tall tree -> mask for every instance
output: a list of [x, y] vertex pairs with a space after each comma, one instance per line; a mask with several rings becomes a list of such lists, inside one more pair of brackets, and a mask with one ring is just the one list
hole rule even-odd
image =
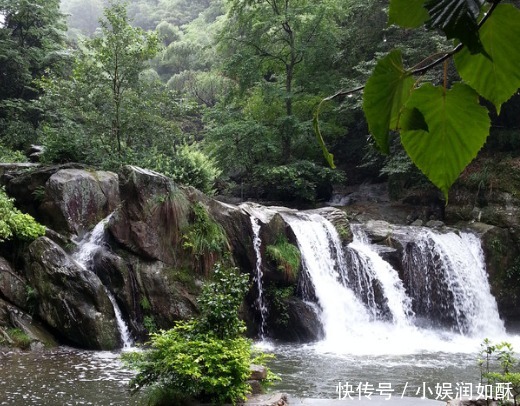
[[3, 18], [3, 23], [0, 27], [0, 137], [4, 143], [17, 147], [23, 147], [24, 143], [32, 141], [40, 118], [39, 111], [31, 107], [29, 102], [35, 99], [42, 93], [35, 85], [35, 79], [39, 79], [51, 70], [57, 70], [63, 67], [64, 51], [64, 33], [65, 27], [63, 16], [59, 10], [59, 0], [0, 0], [0, 14]]
[[[316, 76], [308, 80], [316, 71], [308, 68], [317, 67], [317, 55], [321, 55], [321, 73], [332, 65], [332, 58], [336, 46], [335, 37], [337, 26], [335, 15], [337, 11], [334, 2], [326, 1], [317, 2], [309, 0], [263, 0], [259, 1], [233, 0], [229, 2], [229, 23], [222, 36], [222, 42], [227, 45], [230, 55], [230, 62], [228, 66], [228, 73], [236, 78], [244, 88], [249, 88], [261, 81], [277, 83], [282, 91], [279, 96], [283, 101], [283, 117], [280, 121], [281, 153], [284, 161], [289, 163], [293, 154], [293, 141], [296, 135], [294, 103], [296, 92], [309, 92], [313, 82], [319, 81]], [[320, 53], [329, 46], [327, 54]], [[302, 78], [304, 72], [308, 75]]]
[[76, 65], [74, 77], [88, 87], [90, 97], [98, 100], [99, 108], [104, 109], [103, 114], [109, 117], [110, 127], [107, 134], [111, 140], [109, 144], [116, 147], [117, 153], [121, 158], [125, 146], [130, 147], [133, 141], [132, 136], [132, 131], [124, 126], [127, 118], [123, 117], [126, 98], [131, 99], [131, 91], [136, 89], [139, 83], [139, 75], [148, 67], [147, 62], [157, 53], [157, 35], [149, 34], [138, 28], [132, 27], [129, 23], [125, 5], [121, 3], [113, 3], [110, 7], [105, 9], [105, 17], [101, 22], [101, 34], [84, 42]]

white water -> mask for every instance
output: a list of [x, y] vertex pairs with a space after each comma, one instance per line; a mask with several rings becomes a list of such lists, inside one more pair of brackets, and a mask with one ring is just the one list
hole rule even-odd
[[[295, 234], [302, 257], [302, 264], [312, 286], [320, 309], [319, 315], [325, 334], [324, 340], [309, 346], [319, 353], [350, 354], [361, 355], [365, 354], [378, 355], [428, 353], [460, 353], [477, 352], [483, 339], [489, 337], [495, 342], [506, 340], [512, 342], [516, 348], [520, 348], [518, 336], [507, 336], [503, 324], [498, 315], [496, 302], [490, 293], [480, 243], [475, 235], [464, 233], [460, 237], [453, 233], [437, 234], [428, 229], [422, 229], [429, 239], [428, 251], [436, 258], [442, 258], [441, 267], [455, 298], [454, 306], [464, 319], [469, 327], [467, 331], [446, 329], [422, 328], [414, 325], [415, 318], [412, 309], [412, 298], [408, 293], [396, 270], [379, 255], [376, 248], [364, 240], [362, 232], [354, 227], [354, 241], [347, 248], [356, 260], [349, 263], [350, 270], [345, 268], [345, 254], [336, 231], [330, 222], [316, 214], [292, 213], [281, 213]], [[358, 273], [357, 281], [363, 278], [365, 282], [378, 281], [386, 304], [391, 314], [391, 320], [381, 319], [377, 311], [374, 293], [366, 295], [367, 303], [363, 302], [355, 291], [359, 286], [353, 285], [348, 271]], [[426, 247], [421, 238], [412, 238], [419, 246]], [[418, 276], [423, 271], [417, 269]]]
[[413, 321], [412, 301], [408, 296], [396, 270], [378, 254], [370, 244], [364, 232], [358, 227], [352, 226], [353, 237], [353, 241], [348, 247], [357, 254], [357, 260], [354, 269], [360, 277], [370, 281], [377, 280], [380, 284], [394, 323], [399, 326], [404, 326], [411, 325]]
[[[499, 316], [496, 300], [491, 294], [485, 266], [484, 255], [479, 238], [473, 234], [463, 232], [459, 235], [453, 232], [439, 234], [425, 228], [416, 228], [414, 234], [414, 247], [404, 258], [409, 267], [408, 271], [412, 278], [420, 278], [425, 281], [420, 300], [424, 300], [427, 308], [440, 304], [435, 303], [431, 295], [439, 294], [435, 289], [443, 289], [441, 295], [450, 301], [441, 303], [447, 313], [456, 320], [454, 329], [460, 333], [472, 336], [484, 331], [491, 335], [505, 335], [505, 327]], [[442, 278], [442, 284], [433, 286], [433, 282]]]
[[[110, 218], [110, 215], [99, 222], [90, 233], [85, 236], [79, 243], [78, 248], [72, 258], [86, 271], [90, 271], [92, 266], [91, 262], [97, 249], [104, 246], [104, 238], [105, 228]], [[105, 291], [113, 307], [118, 329], [123, 345], [123, 349], [130, 349], [133, 345], [133, 341], [127, 325], [122, 316], [121, 310], [120, 309], [113, 294], [104, 286]]]
[[250, 216], [253, 234], [253, 245], [256, 257], [254, 280], [256, 283], [258, 294], [256, 301], [256, 306], [259, 311], [261, 319], [260, 326], [260, 339], [263, 340], [266, 334], [266, 321], [268, 313], [268, 310], [263, 297], [263, 282], [262, 259], [261, 252], [260, 223], [258, 219], [252, 215]]

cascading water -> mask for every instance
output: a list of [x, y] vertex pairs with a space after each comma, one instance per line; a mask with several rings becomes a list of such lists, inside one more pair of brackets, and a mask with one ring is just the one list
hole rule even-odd
[[474, 234], [463, 232], [459, 235], [453, 232], [437, 233], [425, 228], [414, 228], [412, 238], [403, 233], [402, 243], [405, 248], [403, 262], [405, 270], [404, 278], [414, 302], [417, 314], [439, 324], [451, 326], [453, 330], [462, 334], [473, 335], [483, 331], [493, 335], [505, 333], [504, 325], [499, 316], [496, 301], [491, 294], [486, 272], [484, 256], [480, 241]]
[[[396, 270], [378, 254], [378, 252], [371, 245], [362, 229], [357, 224], [351, 227], [353, 234], [353, 242], [348, 246], [350, 262], [350, 269], [356, 276], [359, 288], [368, 290], [367, 296], [371, 299], [366, 303], [375, 317], [382, 318], [378, 311], [378, 305], [375, 301], [374, 285], [377, 284], [380, 288], [380, 294], [389, 313], [389, 317], [396, 325], [410, 325], [412, 321], [413, 315], [411, 299], [408, 296]], [[364, 284], [360, 283], [364, 280]]]
[[[84, 269], [88, 271], [92, 270], [92, 259], [97, 249], [104, 246], [104, 238], [105, 228], [110, 218], [110, 215], [99, 222], [90, 233], [85, 236], [79, 243], [78, 248], [73, 257], [78, 264]], [[107, 295], [113, 307], [115, 316], [123, 347], [125, 349], [131, 348], [133, 344], [133, 341], [127, 325], [124, 320], [120, 309], [113, 294], [104, 286]]]
[[[303, 299], [316, 300], [325, 338], [315, 346], [327, 352], [346, 352], [350, 354], [402, 354], [441, 348], [447, 352], [466, 351], [469, 343], [477, 348], [482, 338], [488, 336], [503, 338], [505, 334], [504, 326], [498, 315], [496, 302], [490, 292], [483, 255], [478, 237], [469, 233], [436, 233], [426, 228], [396, 227], [395, 239], [401, 243], [406, 253], [402, 259], [404, 270], [401, 274], [386, 261], [380, 253], [385, 248], [370, 243], [361, 225], [352, 225], [354, 240], [344, 249], [333, 225], [319, 214], [282, 212], [282, 216], [294, 232], [302, 257], [303, 277], [308, 279], [303, 285], [312, 290], [303, 293]], [[424, 323], [424, 319], [435, 319], [435, 312], [451, 315], [453, 322], [451, 326]], [[431, 280], [443, 281], [432, 285]], [[448, 336], [451, 330], [458, 334]], [[450, 305], [453, 313], [446, 311]]]
[[[341, 283], [342, 275], [346, 275], [347, 271], [342, 248], [337, 232], [330, 222], [318, 214], [281, 214], [295, 234], [300, 251], [304, 270], [308, 276], [321, 310], [320, 317], [325, 333], [325, 340], [338, 344], [347, 342], [352, 335], [362, 334], [363, 327], [369, 323], [370, 316], [362, 302], [356, 296], [353, 290]], [[309, 299], [312, 295], [304, 291], [304, 299]]]
[[260, 314], [261, 319], [260, 322], [260, 339], [264, 339], [266, 334], [266, 321], [268, 313], [268, 310], [263, 297], [263, 282], [262, 259], [261, 252], [260, 223], [258, 219], [252, 215], [250, 216], [253, 234], [253, 245], [256, 257], [254, 280], [258, 291], [256, 302], [256, 307]]

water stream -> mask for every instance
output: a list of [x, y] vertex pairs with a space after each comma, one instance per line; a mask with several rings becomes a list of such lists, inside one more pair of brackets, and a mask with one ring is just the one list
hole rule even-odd
[[[92, 260], [96, 251], [104, 246], [105, 228], [110, 218], [110, 215], [102, 220], [79, 242], [77, 250], [74, 254], [73, 257], [80, 266], [87, 271], [92, 271]], [[121, 339], [123, 345], [123, 349], [130, 349], [133, 345], [133, 341], [127, 325], [123, 318], [121, 310], [113, 294], [105, 287], [104, 288], [106, 293], [113, 307], [116, 320]]]
[[256, 259], [254, 274], [254, 280], [256, 285], [257, 291], [256, 307], [260, 315], [259, 335], [261, 340], [265, 339], [266, 333], [266, 322], [268, 314], [268, 310], [264, 300], [263, 289], [263, 278], [262, 263], [261, 246], [262, 242], [260, 236], [260, 223], [258, 219], [252, 215], [250, 216], [253, 234], [253, 243]]

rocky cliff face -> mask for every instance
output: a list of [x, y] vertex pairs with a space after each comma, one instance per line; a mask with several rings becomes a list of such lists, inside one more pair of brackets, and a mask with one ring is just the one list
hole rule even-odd
[[[282, 208], [271, 209], [252, 204], [230, 205], [209, 198], [193, 188], [183, 188], [160, 174], [132, 166], [125, 167], [120, 174], [95, 171], [73, 165], [4, 172], [2, 182], [19, 206], [48, 227], [47, 235], [27, 245], [12, 243], [0, 243], [0, 328], [16, 327], [26, 332], [34, 342], [52, 343], [58, 341], [83, 348], [110, 349], [122, 346], [113, 306], [107, 295], [113, 296], [134, 338], [143, 340], [149, 332], [159, 328], [171, 328], [174, 322], [197, 314], [196, 298], [215, 261], [225, 260], [251, 275], [251, 289], [241, 310], [251, 336], [259, 336], [261, 322], [270, 337], [293, 341], [312, 341], [320, 338], [323, 333], [315, 309], [301, 300], [304, 281], [300, 262], [285, 263], [273, 253], [284, 244], [296, 246], [295, 236], [281, 213], [291, 210]], [[501, 222], [488, 224], [466, 221], [463, 227], [471, 227], [482, 236], [492, 288], [504, 317], [519, 317], [520, 297], [515, 288], [520, 285], [519, 234], [515, 221], [508, 213], [498, 216]], [[406, 278], [401, 258], [406, 249], [398, 238], [392, 238], [393, 225], [382, 221], [368, 222], [367, 232], [371, 241], [389, 247], [381, 254]], [[226, 240], [197, 249], [187, 236], [189, 230], [204, 239], [209, 235], [195, 233], [196, 215], [195, 206], [204, 213], [205, 225], [216, 223]], [[93, 251], [85, 267], [76, 263], [72, 256], [98, 222], [111, 213], [101, 242]], [[326, 208], [316, 211], [334, 224], [345, 247], [352, 239], [349, 222], [344, 210]], [[258, 306], [259, 270], [261, 274], [266, 313], [262, 315]], [[416, 220], [402, 214], [392, 219]], [[360, 213], [357, 205], [358, 216], [370, 218], [370, 212]], [[254, 246], [255, 236], [262, 240], [258, 247]], [[384, 212], [379, 212], [376, 218], [384, 218]], [[259, 226], [254, 231], [253, 222]]]

